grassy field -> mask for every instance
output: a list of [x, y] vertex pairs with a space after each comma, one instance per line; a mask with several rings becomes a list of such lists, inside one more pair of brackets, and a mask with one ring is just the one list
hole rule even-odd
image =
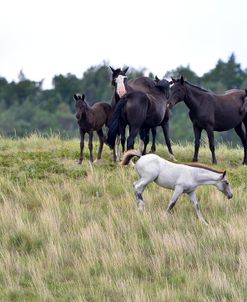
[[[210, 225], [206, 226], [198, 222], [193, 208], [186, 195], [179, 201], [172, 216], [168, 220], [162, 217], [172, 192], [151, 184], [144, 193], [146, 208], [143, 214], [137, 212], [132, 184], [138, 178], [133, 167], [123, 167], [113, 163], [111, 151], [106, 146], [103, 152], [103, 160], [92, 166], [86, 159], [80, 167], [77, 163], [79, 156], [79, 140], [62, 140], [56, 136], [47, 138], [35, 135], [26, 138], [15, 140], [0, 137], [0, 301], [141, 301], [247, 301], [247, 205], [246, 196], [247, 168], [241, 165], [243, 153], [242, 148], [230, 149], [222, 145], [217, 148], [218, 168], [227, 170], [229, 180], [233, 189], [234, 197], [230, 201], [213, 187], [203, 187], [198, 190], [198, 195], [204, 216]], [[191, 161], [193, 150], [192, 145], [182, 146], [175, 145], [173, 150], [179, 163]], [[201, 162], [210, 164], [210, 153], [206, 146], [201, 148], [200, 155]], [[166, 149], [159, 144], [157, 153], [163, 157], [168, 158]]]

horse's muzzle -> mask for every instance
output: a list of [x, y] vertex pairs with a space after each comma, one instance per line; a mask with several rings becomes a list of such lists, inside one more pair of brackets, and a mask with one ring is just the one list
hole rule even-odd
[[231, 193], [227, 195], [228, 200], [229, 199], [233, 198], [233, 194]]

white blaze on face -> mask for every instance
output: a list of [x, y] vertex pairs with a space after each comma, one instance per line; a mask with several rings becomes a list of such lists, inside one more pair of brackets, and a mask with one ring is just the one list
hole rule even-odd
[[126, 76], [120, 75], [115, 79], [115, 81], [117, 85], [116, 90], [117, 88], [117, 94], [118, 94], [120, 98], [124, 96], [127, 92], [125, 88], [124, 81], [125, 78], [127, 78]]

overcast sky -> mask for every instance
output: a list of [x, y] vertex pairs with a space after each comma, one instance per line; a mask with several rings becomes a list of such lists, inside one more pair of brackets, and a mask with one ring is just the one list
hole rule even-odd
[[200, 76], [214, 67], [219, 58], [226, 62], [233, 51], [236, 55], [236, 59], [243, 69], [247, 68], [247, 0], [168, 0], [68, 0], [2, 0], [0, 8], [0, 76], [5, 77], [8, 81], [17, 80], [18, 73], [22, 69], [26, 77], [31, 80], [38, 81], [45, 78], [44, 87], [49, 88], [54, 75], [71, 73], [81, 78], [84, 71], [94, 65], [100, 64], [104, 61], [108, 62], [115, 68], [125, 65], [137, 68], [143, 67], [161, 77], [169, 70], [174, 69], [180, 65], [189, 66]]

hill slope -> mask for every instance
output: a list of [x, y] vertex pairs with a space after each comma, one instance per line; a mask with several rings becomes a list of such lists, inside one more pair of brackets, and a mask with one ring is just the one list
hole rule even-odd
[[[146, 208], [144, 213], [137, 213], [132, 185], [137, 178], [133, 167], [122, 167], [112, 162], [112, 155], [108, 147], [104, 147], [103, 160], [93, 166], [86, 160], [81, 167], [77, 163], [79, 156], [79, 140], [64, 141], [57, 137], [44, 138], [36, 135], [19, 140], [0, 138], [0, 300], [5, 301], [173, 301], [247, 301], [247, 254], [246, 219], [247, 215], [246, 196], [247, 168], [241, 165], [243, 152], [241, 148], [229, 149], [222, 145], [216, 151], [220, 169], [228, 169], [228, 178], [233, 188], [234, 196], [230, 202], [214, 187], [203, 187], [198, 190], [198, 195], [204, 215], [211, 225], [207, 228], [197, 220], [192, 206], [185, 195], [175, 207], [174, 215], [169, 220], [162, 217], [172, 192], [151, 184], [144, 193]], [[182, 146], [176, 145], [173, 151], [180, 162], [191, 161], [193, 150], [192, 145]], [[200, 157], [204, 163], [210, 164], [210, 152], [206, 147], [201, 149]], [[157, 153], [167, 159], [166, 149], [159, 144]]]

